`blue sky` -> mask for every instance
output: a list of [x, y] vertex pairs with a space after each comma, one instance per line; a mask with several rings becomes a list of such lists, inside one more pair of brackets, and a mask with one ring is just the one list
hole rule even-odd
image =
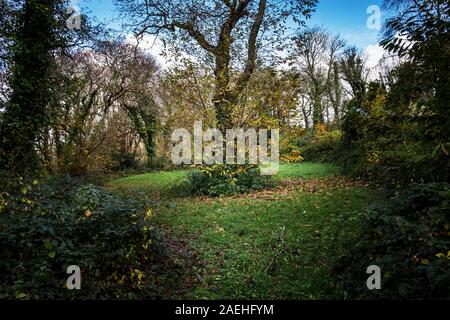
[[[375, 30], [369, 30], [365, 24], [369, 16], [366, 12], [367, 8], [371, 5], [377, 5], [381, 6], [381, 0], [320, 0], [316, 11], [313, 15], [312, 19], [308, 21], [308, 25], [322, 25], [333, 33], [338, 33], [351, 44], [355, 45], [363, 49], [378, 42], [378, 32]], [[109, 20], [118, 14], [113, 4], [113, 0], [71, 0], [83, 7], [87, 7], [99, 20]]]
[[116, 8], [113, 4], [113, 0], [70, 0], [79, 6], [84, 10], [86, 8], [91, 11], [93, 16], [97, 17], [100, 20], [110, 20], [118, 15]]
[[[354, 45], [367, 53], [369, 65], [376, 66], [384, 51], [378, 46], [379, 38], [379, 30], [370, 30], [367, 26], [367, 21], [370, 15], [367, 12], [368, 7], [374, 5], [381, 7], [382, 0], [319, 0], [318, 6], [312, 18], [306, 22], [310, 26], [316, 25], [323, 26], [331, 32], [335, 34], [340, 34], [342, 38], [346, 40], [349, 45]], [[118, 14], [117, 10], [113, 4], [113, 0], [72, 0], [72, 2], [78, 5], [84, 10], [88, 10], [101, 21], [109, 21], [110, 25], [117, 27], [121, 25], [116, 21], [115, 23], [111, 22]], [[382, 10], [382, 19], [384, 18]]]
[[330, 31], [334, 33], [338, 33], [351, 44], [364, 49], [369, 45], [373, 45], [378, 43], [378, 30], [371, 30], [367, 28], [367, 20], [370, 16], [367, 12], [367, 8], [372, 5], [377, 5], [381, 7], [381, 0], [320, 0], [317, 9], [308, 24], [319, 25], [323, 25]]

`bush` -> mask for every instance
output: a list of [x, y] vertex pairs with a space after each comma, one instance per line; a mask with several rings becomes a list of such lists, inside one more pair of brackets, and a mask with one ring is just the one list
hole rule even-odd
[[[15, 299], [55, 299], [78, 298], [103, 299], [153, 297], [157, 294], [149, 268], [156, 250], [155, 244], [155, 232], [150, 222], [151, 211], [145, 211], [148, 202], [125, 198], [120, 198], [91, 185], [80, 186], [74, 179], [64, 178], [41, 185], [36, 181], [28, 185], [21, 181], [17, 182], [17, 191], [3, 192], [0, 196], [0, 242], [2, 246], [0, 253], [0, 298]], [[67, 277], [66, 270], [69, 265], [78, 265], [81, 269], [81, 290], [69, 290], [65, 288]]]
[[281, 136], [280, 145], [280, 160], [285, 163], [298, 163], [303, 161], [303, 157], [302, 157], [300, 149], [297, 142], [304, 136], [305, 130], [301, 128], [292, 128], [284, 130]]
[[289, 150], [288, 150], [281, 155], [281, 161], [285, 163], [298, 163], [303, 162], [304, 158], [301, 155], [300, 149], [298, 147], [294, 146], [290, 146]]
[[114, 165], [112, 169], [116, 171], [121, 171], [129, 169], [137, 169], [139, 166], [139, 162], [137, 158], [136, 159], [136, 154], [127, 152], [123, 153], [122, 153], [117, 152], [112, 154], [112, 159], [115, 165]]
[[[396, 91], [404, 89], [392, 87], [394, 91], [388, 92], [378, 83], [370, 83], [365, 99], [358, 101], [354, 98], [346, 105], [347, 111], [342, 123], [343, 136], [337, 152], [338, 163], [343, 167], [345, 173], [381, 183], [389, 189], [398, 188], [414, 183], [445, 182], [450, 180], [449, 152], [450, 144], [447, 136], [443, 135], [436, 136], [439, 129], [433, 119], [436, 118], [412, 106], [424, 104], [421, 102], [414, 102], [408, 97], [405, 101], [399, 100]], [[410, 79], [404, 79], [408, 84]]]
[[353, 142], [351, 148], [345, 147], [338, 151], [338, 162], [343, 167], [344, 172], [352, 176], [358, 176], [381, 184], [389, 189], [393, 189], [403, 187], [413, 183], [443, 182], [448, 181], [450, 174], [450, 168], [448, 165], [449, 157], [445, 150], [444, 151], [439, 149], [429, 141], [424, 141], [416, 131], [413, 125], [405, 126], [394, 132], [387, 131], [382, 134], [374, 134], [360, 140]]
[[220, 164], [212, 166], [203, 167], [190, 173], [188, 177], [188, 182], [190, 189], [190, 193], [196, 195], [223, 196], [221, 195], [227, 196], [239, 193], [245, 193], [254, 190], [258, 190], [273, 186], [273, 180], [268, 176], [261, 176], [259, 167], [256, 165], [225, 165]]
[[[446, 183], [431, 183], [429, 184], [413, 184], [405, 191], [394, 198], [390, 203], [378, 206], [368, 211], [361, 222], [362, 233], [361, 239], [349, 253], [340, 259], [334, 270], [335, 275], [339, 278], [340, 287], [346, 291], [350, 298], [414, 299], [450, 299], [450, 231], [449, 227], [450, 219], [450, 185]], [[368, 276], [365, 271], [369, 265], [378, 265], [382, 272], [382, 289], [370, 291], [366, 288], [366, 280]]]
[[147, 164], [147, 167], [152, 170], [174, 170], [176, 167], [173, 163], [171, 159], [164, 156], [156, 156], [156, 157], [149, 160]]
[[298, 143], [303, 156], [306, 161], [329, 162], [335, 161], [337, 156], [337, 149], [341, 140], [342, 134], [340, 130], [327, 131], [323, 130], [318, 130], [313, 133], [312, 132], [308, 134]]

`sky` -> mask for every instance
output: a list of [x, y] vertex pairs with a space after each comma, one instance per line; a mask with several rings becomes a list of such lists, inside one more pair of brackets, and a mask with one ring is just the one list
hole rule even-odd
[[368, 28], [368, 19], [371, 23], [374, 12], [371, 6], [378, 6], [380, 12], [381, 24], [386, 16], [381, 8], [382, 0], [320, 0], [316, 10], [308, 22], [308, 25], [316, 25], [323, 26], [331, 32], [338, 34], [347, 41], [349, 45], [353, 45], [364, 51], [368, 59], [367, 63], [369, 67], [376, 67], [384, 52], [382, 48], [378, 45], [379, 41], [379, 29], [374, 29], [370, 23]]
[[[350, 44], [355, 46], [364, 51], [367, 55], [369, 67], [373, 67], [377, 64], [384, 51], [378, 46], [379, 38], [379, 30], [368, 27], [367, 20], [371, 21], [374, 11], [367, 12], [370, 7], [375, 5], [381, 7], [382, 0], [319, 0], [319, 3], [311, 19], [306, 22], [308, 26], [318, 25], [324, 27], [334, 34], [338, 34]], [[110, 21], [119, 15], [113, 4], [113, 0], [71, 0], [84, 10], [89, 10], [93, 16], [97, 17], [101, 21]], [[381, 11], [381, 21], [384, 18], [383, 11]], [[118, 25], [117, 23], [109, 22], [109, 23]], [[154, 48], [152, 49], [157, 51], [160, 49]], [[160, 54], [155, 52], [156, 55]]]
[[[381, 0], [320, 0], [316, 11], [308, 22], [308, 24], [317, 25], [322, 25], [330, 31], [334, 33], [338, 33], [351, 44], [363, 49], [369, 45], [378, 43], [378, 30], [372, 30], [367, 27], [367, 20], [372, 15], [367, 13], [367, 9], [373, 5], [381, 6]], [[383, 16], [381, 11], [381, 18]]]

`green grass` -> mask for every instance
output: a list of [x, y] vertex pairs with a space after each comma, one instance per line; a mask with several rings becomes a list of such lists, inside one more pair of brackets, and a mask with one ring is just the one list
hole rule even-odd
[[[205, 198], [187, 197], [167, 199], [167, 205], [156, 207], [154, 220], [156, 225], [168, 231], [173, 240], [189, 239], [189, 248], [197, 253], [198, 262], [182, 261], [183, 265], [192, 265], [187, 276], [197, 281], [188, 291], [169, 298], [216, 299], [302, 299], [343, 298], [343, 293], [334, 287], [330, 269], [335, 259], [354, 242], [360, 230], [358, 226], [359, 216], [370, 203], [379, 200], [371, 189], [360, 187], [325, 187], [320, 185], [312, 191], [293, 190], [282, 194], [273, 191], [266, 195], [256, 194], [230, 198]], [[186, 171], [152, 173], [123, 178], [110, 182], [109, 186], [122, 190], [137, 189], [147, 191], [168, 188], [185, 179]], [[339, 174], [339, 169], [333, 165], [310, 163], [282, 164], [277, 179], [306, 179], [319, 178], [330, 179]]]
[[173, 186], [186, 180], [187, 170], [177, 170], [175, 171], [168, 171], [154, 172], [120, 178], [107, 183], [106, 186], [113, 189], [132, 190], [147, 191], [151, 191], [164, 190], [169, 188]]
[[348, 243], [358, 234], [357, 221], [358, 214], [366, 207], [368, 202], [376, 199], [367, 189], [352, 188], [348, 190], [336, 189], [313, 193], [294, 193], [290, 197], [275, 201], [260, 199], [223, 199], [198, 203], [188, 200], [181, 201], [175, 208], [166, 208], [156, 214], [156, 223], [170, 227], [175, 237], [182, 237], [186, 235], [197, 235], [192, 245], [199, 254], [200, 260], [204, 262], [204, 266], [197, 270], [201, 283], [189, 294], [188, 298], [216, 299], [223, 298], [250, 299], [303, 299], [336, 298], [341, 294], [332, 288], [333, 280], [329, 273], [329, 268], [334, 260]]
[[322, 163], [316, 163], [304, 162], [302, 163], [297, 163], [281, 164], [280, 169], [278, 173], [274, 178], [281, 179], [289, 179], [296, 178], [300, 179], [317, 178], [338, 175], [340, 174], [340, 168], [332, 164]]
[[[113, 189], [131, 190], [146, 191], [167, 190], [172, 187], [180, 184], [186, 181], [188, 170], [178, 170], [174, 171], [168, 171], [154, 172], [130, 176], [125, 177], [113, 180], [107, 183], [106, 186]], [[301, 163], [281, 164], [278, 173], [274, 178], [277, 179], [302, 179], [317, 178], [329, 176], [338, 175], [340, 171], [338, 167], [332, 164], [314, 163], [306, 163]]]

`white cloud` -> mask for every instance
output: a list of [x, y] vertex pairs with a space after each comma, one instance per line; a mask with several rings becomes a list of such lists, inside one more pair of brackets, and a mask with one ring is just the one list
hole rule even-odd
[[149, 53], [154, 57], [158, 64], [163, 68], [167, 67], [170, 63], [170, 57], [166, 58], [162, 54], [164, 50], [163, 42], [153, 36], [149, 35], [145, 35], [140, 38], [138, 42], [137, 38], [131, 34], [126, 37], [126, 42], [136, 45], [138, 44], [138, 48]]
[[372, 69], [373, 68], [377, 67], [377, 66], [385, 53], [385, 50], [380, 46], [376, 44], [370, 44], [365, 48], [364, 52], [367, 58], [367, 67]]

